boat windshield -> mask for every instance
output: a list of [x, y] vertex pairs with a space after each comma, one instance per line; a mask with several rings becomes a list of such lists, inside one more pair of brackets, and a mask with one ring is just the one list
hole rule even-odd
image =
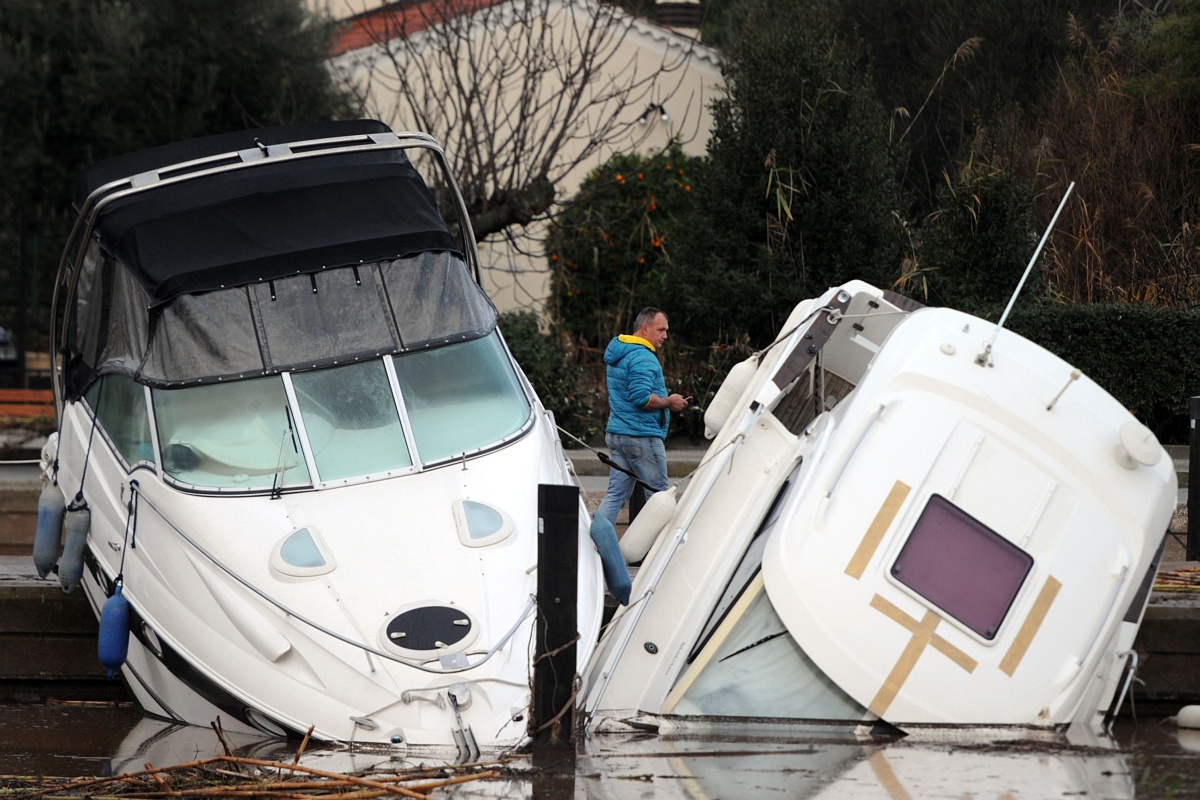
[[528, 421], [532, 407], [497, 331], [482, 338], [407, 354], [308, 371], [183, 388], [151, 390], [160, 459], [165, 474], [178, 483], [206, 489], [235, 490], [282, 489], [398, 474], [492, 446], [519, 432]]
[[393, 362], [418, 450], [424, 462], [440, 461], [497, 442], [521, 429], [531, 413], [530, 405], [497, 334], [493, 333], [485, 338], [394, 358]]
[[162, 466], [167, 475], [183, 483], [203, 487], [257, 489], [305, 485], [310, 479], [281, 376], [205, 385], [175, 390], [153, 390], [153, 400]]
[[308, 441], [321, 479], [325, 481], [386, 472], [411, 467], [413, 463], [384, 363], [381, 359], [292, 375], [292, 381]]

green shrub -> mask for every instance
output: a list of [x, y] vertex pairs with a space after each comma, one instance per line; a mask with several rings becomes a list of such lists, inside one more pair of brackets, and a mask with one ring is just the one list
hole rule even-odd
[[685, 155], [679, 144], [675, 142], [656, 155], [625, 154], [615, 156], [590, 174], [564, 212], [557, 217], [544, 245], [551, 267], [552, 311], [558, 325], [578, 342], [601, 350], [613, 335], [626, 331], [641, 307], [666, 305], [664, 289], [670, 264], [669, 254], [679, 230], [679, 214], [689, 201], [694, 182], [702, 178], [702, 159]]
[[[1005, 326], [1044, 347], [1076, 367], [1112, 395], [1149, 427], [1163, 443], [1184, 444], [1190, 440], [1189, 398], [1200, 393], [1200, 310], [1174, 310], [1147, 306], [1118, 304], [1058, 306], [1017, 304]], [[999, 311], [987, 318], [998, 319]]]
[[694, 444], [704, 443], [704, 413], [732, 367], [752, 354], [755, 350], [744, 337], [731, 343], [714, 345], [707, 348], [678, 348], [676, 352], [670, 353], [664, 367], [668, 388], [693, 398], [688, 408], [671, 416], [670, 437], [689, 440]]
[[[1012, 174], [974, 162], [952, 180], [948, 179], [937, 195], [940, 209], [926, 219], [920, 230], [915, 262], [902, 280], [902, 291], [928, 304], [963, 308], [973, 305], [1005, 303], [1018, 284], [1036, 244], [1032, 223], [1033, 193], [1029, 185]], [[1036, 292], [1041, 273], [1035, 272], [1025, 290]]]
[[822, 5], [795, 0], [755, 0], [744, 5], [744, 25], [723, 66], [727, 92], [712, 104], [713, 128], [708, 147], [710, 173], [698, 191], [689, 233], [674, 250], [668, 279], [672, 308], [672, 324], [694, 345], [733, 341], [747, 333], [753, 341], [769, 341], [797, 302], [854, 277], [887, 286], [899, 275], [900, 239], [893, 212], [897, 207], [896, 159], [888, 137], [888, 119], [851, 44], [838, 38]]

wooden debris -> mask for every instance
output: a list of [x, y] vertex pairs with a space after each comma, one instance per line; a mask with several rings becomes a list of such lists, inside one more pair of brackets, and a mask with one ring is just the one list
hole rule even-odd
[[0, 798], [52, 798], [85, 797], [100, 800], [107, 798], [184, 798], [249, 797], [278, 799], [335, 796], [341, 800], [368, 800], [372, 798], [397, 796], [421, 800], [436, 797], [435, 792], [469, 782], [501, 777], [507, 769], [503, 762], [457, 766], [453, 769], [420, 767], [364, 776], [326, 771], [298, 764], [225, 755], [162, 768], [148, 766], [142, 771], [113, 776], [83, 779], [34, 776], [0, 776]]
[[1200, 592], [1200, 567], [1185, 567], [1159, 573], [1155, 576], [1154, 591], [1173, 592]]

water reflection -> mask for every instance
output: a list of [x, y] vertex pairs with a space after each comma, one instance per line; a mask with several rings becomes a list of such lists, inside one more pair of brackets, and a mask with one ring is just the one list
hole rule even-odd
[[737, 797], [841, 798], [991, 798], [1083, 796], [1114, 798], [1137, 798], [1128, 753], [1102, 747], [1073, 745], [1046, 737], [1045, 741], [1011, 740], [1012, 733], [952, 731], [885, 740], [832, 730], [771, 728], [716, 738], [717, 730], [691, 736], [597, 742], [588, 755], [581, 757], [579, 773], [587, 776], [583, 796], [590, 798], [674, 798], [687, 799]]
[[[737, 797], [832, 798], [1001, 798], [1078, 796], [1141, 800], [1200, 796], [1200, 731], [1179, 731], [1156, 722], [1122, 720], [1111, 738], [1071, 741], [1059, 736], [1015, 738], [1010, 730], [929, 729], [904, 737], [861, 736], [843, 727], [781, 725], [690, 727], [664, 735], [592, 735], [575, 758], [571, 752], [513, 759], [500, 776], [434, 792], [435, 797], [632, 800], [674, 798], [684, 800]], [[212, 729], [176, 725], [147, 717], [128, 704], [0, 705], [0, 775], [104, 776], [188, 763], [220, 754], [223, 747]], [[301, 765], [330, 772], [382, 774], [441, 762], [450, 754], [410, 752], [402, 757], [366, 748], [312, 748], [301, 756]], [[291, 763], [298, 743], [225, 733], [226, 741], [240, 756]]]

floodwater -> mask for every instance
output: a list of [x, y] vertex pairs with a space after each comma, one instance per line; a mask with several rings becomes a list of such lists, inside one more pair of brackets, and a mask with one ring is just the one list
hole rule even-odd
[[[574, 754], [561, 751], [509, 757], [497, 777], [470, 781], [435, 791], [433, 797], [628, 800], [671, 798], [818, 798], [845, 799], [956, 798], [1018, 800], [1022, 798], [1159, 799], [1200, 797], [1200, 730], [1182, 730], [1158, 716], [1148, 719], [1143, 711], [1141, 719], [1119, 718], [1110, 736], [1069, 741], [1062, 734], [1019, 735], [1003, 729], [927, 729], [904, 735], [857, 735], [849, 727], [759, 723], [688, 724], [668, 734], [590, 734]], [[182, 764], [220, 754], [221, 746], [213, 729], [175, 725], [147, 717], [128, 703], [53, 703], [0, 706], [0, 776], [103, 776]], [[367, 750], [308, 748], [299, 760], [302, 765], [331, 772], [381, 775], [421, 765], [442, 764], [445, 754], [409, 754], [402, 758]], [[226, 736], [238, 756], [291, 763], [297, 750], [297, 742]]]

